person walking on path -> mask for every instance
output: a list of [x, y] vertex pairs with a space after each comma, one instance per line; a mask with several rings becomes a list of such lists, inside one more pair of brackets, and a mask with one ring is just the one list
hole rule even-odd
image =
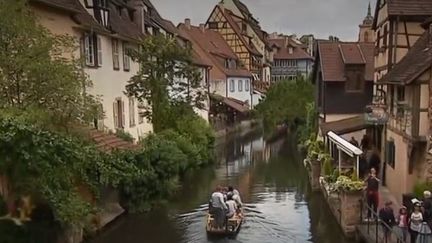
[[[377, 212], [379, 200], [379, 185], [380, 181], [376, 176], [376, 169], [372, 168], [368, 177], [365, 181], [366, 185], [366, 195], [368, 207], [368, 211], [367, 216], [369, 220], [372, 219]], [[374, 213], [373, 215], [372, 213], [372, 209]]]
[[419, 233], [420, 232], [423, 220], [423, 216], [421, 212], [420, 203], [416, 202], [414, 206], [414, 210], [410, 217], [409, 225], [410, 235], [410, 239], [411, 243], [416, 243], [417, 238]]
[[423, 194], [424, 197], [423, 202], [423, 219], [429, 226], [430, 228], [432, 225], [432, 196], [431, 192], [426, 190]]
[[406, 242], [408, 233], [408, 215], [407, 208], [404, 206], [400, 208], [399, 213], [396, 219], [396, 221], [398, 228], [400, 232], [400, 235], [404, 242]]
[[395, 218], [393, 210], [391, 206], [392, 206], [392, 202], [391, 201], [387, 201], [385, 204], [385, 207], [380, 210], [379, 213], [379, 217], [381, 221], [381, 224], [383, 229], [384, 235], [386, 242], [388, 241], [390, 233], [391, 228], [395, 225]]

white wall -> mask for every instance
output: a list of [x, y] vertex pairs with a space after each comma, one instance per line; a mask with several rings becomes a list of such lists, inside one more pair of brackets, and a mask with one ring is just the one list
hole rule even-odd
[[136, 74], [139, 69], [139, 65], [131, 61], [130, 64], [130, 71], [123, 71], [123, 52], [121, 42], [119, 39], [119, 70], [114, 70], [113, 67], [112, 46], [111, 37], [105, 36], [100, 36], [102, 45], [102, 66], [97, 68], [89, 67], [85, 67], [85, 72], [93, 82], [93, 86], [88, 92], [94, 95], [100, 96], [102, 103], [105, 116], [103, 123], [104, 127], [109, 130], [115, 131], [113, 108], [113, 104], [118, 97], [124, 102], [124, 112], [125, 122], [124, 131], [125, 131], [131, 134], [137, 139], [146, 135], [152, 131], [152, 127], [150, 123], [145, 120], [141, 125], [139, 122], [138, 101], [135, 100], [135, 126], [130, 126], [129, 112], [129, 98], [124, 93], [125, 87], [132, 76]]
[[[236, 99], [241, 101], [246, 102], [251, 106], [251, 102], [252, 96], [251, 98], [252, 88], [252, 83], [250, 78], [240, 77], [229, 77], [228, 80], [228, 93], [227, 97]], [[249, 84], [249, 88], [247, 90], [246, 87], [246, 82], [250, 83]], [[232, 87], [232, 84], [234, 84], [234, 87]]]

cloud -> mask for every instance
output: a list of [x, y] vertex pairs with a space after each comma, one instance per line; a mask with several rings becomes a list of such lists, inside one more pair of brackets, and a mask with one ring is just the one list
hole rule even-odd
[[[358, 31], [358, 26], [362, 21], [366, 15], [367, 11], [368, 0], [243, 0], [253, 14], [260, 22], [263, 29], [268, 32], [277, 32], [300, 35], [305, 34], [313, 34], [319, 38], [328, 38], [329, 35], [334, 35], [344, 40], [348, 41], [357, 39]], [[186, 18], [191, 18], [193, 24], [205, 22], [216, 4], [220, 1], [217, 0], [153, 0], [154, 4], [163, 17], [171, 20], [175, 23], [181, 22]], [[374, 7], [374, 2], [370, 4]]]

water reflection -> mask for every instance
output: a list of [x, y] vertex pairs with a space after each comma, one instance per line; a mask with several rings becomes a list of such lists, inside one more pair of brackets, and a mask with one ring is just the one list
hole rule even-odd
[[[294, 140], [290, 138], [270, 144], [266, 144], [261, 133], [257, 132], [243, 137], [236, 136], [228, 140], [217, 148], [218, 162], [214, 168], [207, 168], [186, 176], [183, 182], [183, 186], [177, 197], [168, 205], [162, 207], [148, 214], [135, 216], [126, 216], [117, 222], [97, 239], [93, 243], [130, 243], [155, 242], [159, 243], [202, 242], [227, 242], [231, 243], [240, 242], [274, 243], [279, 242], [315, 242], [319, 243], [344, 242], [339, 229], [320, 195], [311, 193], [307, 181], [307, 175], [301, 163], [302, 159], [297, 152]], [[208, 198], [212, 191], [218, 184], [225, 185], [233, 185], [238, 188], [242, 194], [242, 198], [246, 205], [246, 221], [240, 232], [234, 239], [224, 238], [209, 238], [205, 231], [205, 218]]]

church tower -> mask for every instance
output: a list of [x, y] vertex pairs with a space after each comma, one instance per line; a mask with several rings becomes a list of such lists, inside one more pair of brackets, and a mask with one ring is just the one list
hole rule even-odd
[[359, 42], [374, 42], [375, 40], [374, 31], [372, 30], [373, 20], [374, 20], [372, 15], [371, 12], [371, 7], [370, 3], [369, 3], [367, 16], [366, 16], [361, 25], [359, 25], [360, 30], [359, 35]]

